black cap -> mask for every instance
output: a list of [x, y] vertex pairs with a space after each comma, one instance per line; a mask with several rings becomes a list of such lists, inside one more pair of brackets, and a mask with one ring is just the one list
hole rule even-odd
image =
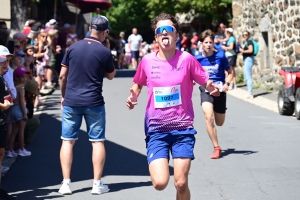
[[91, 23], [91, 29], [93, 29], [99, 31], [103, 31], [109, 29], [110, 31], [112, 30], [110, 26], [109, 27], [109, 22], [107, 18], [105, 16], [99, 15], [101, 16], [96, 16], [92, 18]]

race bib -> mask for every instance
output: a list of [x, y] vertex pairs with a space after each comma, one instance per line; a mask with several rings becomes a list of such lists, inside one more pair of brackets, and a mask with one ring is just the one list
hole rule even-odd
[[161, 108], [172, 107], [177, 106], [182, 104], [181, 96], [181, 92], [180, 85], [175, 85], [177, 86], [165, 87], [153, 87], [154, 101], [154, 107], [157, 108]]

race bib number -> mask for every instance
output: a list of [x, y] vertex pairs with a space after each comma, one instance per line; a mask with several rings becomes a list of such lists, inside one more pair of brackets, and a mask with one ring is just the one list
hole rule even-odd
[[161, 108], [172, 107], [177, 106], [182, 104], [181, 96], [181, 92], [180, 85], [175, 85], [177, 86], [165, 87], [153, 87], [154, 101], [154, 107], [157, 108]]

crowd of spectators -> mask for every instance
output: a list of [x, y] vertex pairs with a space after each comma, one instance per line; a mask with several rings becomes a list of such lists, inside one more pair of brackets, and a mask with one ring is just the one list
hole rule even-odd
[[[38, 117], [34, 117], [34, 113], [38, 111], [41, 105], [45, 104], [41, 97], [47, 95], [51, 95], [58, 86], [58, 75], [60, 71], [60, 63], [64, 54], [72, 44], [78, 40], [75, 25], [67, 23], [60, 27], [55, 19], [51, 19], [45, 24], [32, 20], [28, 20], [24, 25], [22, 32], [11, 33], [7, 26], [6, 22], [0, 20], [0, 47], [1, 79], [5, 84], [5, 89], [8, 95], [1, 94], [5, 101], [1, 103], [2, 107], [0, 113], [2, 117], [0, 122], [5, 115], [5, 130], [0, 130], [6, 134], [5, 141], [0, 140], [4, 144], [0, 148], [5, 145], [5, 155], [0, 152], [0, 159], [1, 173], [6, 172], [9, 168], [1, 165], [3, 157], [12, 158], [18, 156], [31, 156], [31, 151], [25, 148], [26, 144], [33, 142], [34, 136], [40, 124]], [[0, 183], [0, 198], [6, 199], [7, 193], [2, 189]]]

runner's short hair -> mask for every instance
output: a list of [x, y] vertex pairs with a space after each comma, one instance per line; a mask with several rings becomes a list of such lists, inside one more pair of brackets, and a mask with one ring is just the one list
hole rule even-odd
[[155, 31], [157, 23], [162, 20], [168, 20], [172, 21], [173, 25], [176, 29], [177, 33], [179, 32], [179, 27], [178, 18], [170, 14], [165, 13], [161, 13], [155, 17], [151, 22], [151, 27], [153, 31]]
[[214, 41], [215, 36], [213, 32], [209, 29], [208, 29], [204, 31], [200, 34], [200, 37], [199, 39], [202, 43], [205, 39], [205, 38], [209, 37]]

